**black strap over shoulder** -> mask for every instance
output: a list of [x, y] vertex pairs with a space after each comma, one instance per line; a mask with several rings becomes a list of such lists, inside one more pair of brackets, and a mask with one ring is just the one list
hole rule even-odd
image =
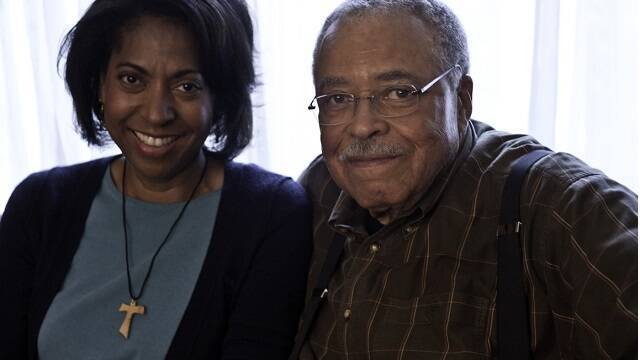
[[531, 359], [531, 351], [529, 329], [529, 313], [527, 307], [527, 300], [524, 293], [522, 270], [522, 252], [519, 235], [522, 225], [519, 212], [520, 204], [520, 193], [523, 181], [530, 167], [541, 158], [551, 152], [547, 150], [536, 150], [525, 155], [514, 164], [507, 178], [503, 192], [501, 208], [500, 221], [497, 231], [498, 252], [497, 257], [497, 320], [498, 354], [499, 359]]
[[328, 293], [328, 286], [332, 275], [338, 263], [344, 248], [344, 243], [345, 239], [343, 235], [336, 233], [332, 241], [317, 280], [316, 284], [313, 288], [311, 298], [305, 307], [302, 317], [302, 324], [295, 341], [289, 360], [297, 360], [303, 344], [306, 339], [310, 329], [318, 310]]

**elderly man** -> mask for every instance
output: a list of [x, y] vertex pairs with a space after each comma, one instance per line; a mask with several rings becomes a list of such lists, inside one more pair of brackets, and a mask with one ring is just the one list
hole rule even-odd
[[[477, 359], [514, 357], [512, 350], [501, 353], [513, 334], [500, 324], [511, 321], [508, 311], [519, 299], [499, 289], [498, 267], [516, 258], [517, 271], [507, 270], [501, 281], [520, 271], [523, 275], [514, 282], [522, 291], [525, 343], [524, 356], [538, 359], [611, 358], [637, 357], [637, 195], [569, 154], [549, 152], [532, 166], [514, 193], [520, 216], [516, 227], [503, 228], [518, 244], [516, 256], [499, 258], [496, 238], [506, 179], [515, 164], [526, 154], [546, 149], [531, 137], [498, 132], [485, 124], [471, 120], [473, 89], [465, 33], [453, 12], [434, 0], [354, 0], [345, 2], [329, 16], [317, 40], [313, 69], [317, 96], [309, 107], [318, 111], [323, 155], [314, 161], [300, 178], [315, 202], [315, 254], [309, 277], [309, 304], [320, 304], [315, 314], [307, 308], [297, 342], [301, 344], [299, 359]], [[328, 279], [326, 289], [321, 285], [323, 276]]]

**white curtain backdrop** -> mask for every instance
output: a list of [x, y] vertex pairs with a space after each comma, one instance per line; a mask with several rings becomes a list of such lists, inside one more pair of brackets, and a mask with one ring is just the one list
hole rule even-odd
[[[467, 32], [471, 55], [471, 74], [474, 79], [474, 118], [491, 124], [497, 129], [521, 133], [529, 133], [554, 150], [571, 152], [637, 192], [639, 188], [638, 145], [640, 110], [640, 7], [637, 0], [445, 0], [459, 16]], [[0, 0], [0, 213], [14, 187], [30, 173], [56, 166], [74, 163], [118, 152], [113, 148], [89, 148], [73, 130], [71, 101], [56, 68], [56, 56], [62, 37], [79, 18], [91, 0]], [[295, 178], [320, 151], [319, 132], [315, 120], [306, 108], [314, 93], [311, 76], [311, 56], [316, 36], [324, 19], [340, 0], [248, 0], [254, 18], [257, 50], [256, 64], [261, 84], [254, 93], [255, 140], [237, 160], [257, 163], [266, 168]]]

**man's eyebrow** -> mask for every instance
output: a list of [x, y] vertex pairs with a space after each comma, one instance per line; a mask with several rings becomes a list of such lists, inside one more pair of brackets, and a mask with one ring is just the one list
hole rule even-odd
[[[418, 83], [422, 81], [415, 75], [409, 72], [402, 70], [393, 70], [389, 71], [386, 71], [375, 76], [375, 81], [387, 81], [406, 80], [412, 83]], [[346, 85], [350, 83], [346, 78], [342, 77], [334, 77], [328, 76], [320, 79], [318, 88], [323, 89], [327, 87]]]
[[376, 75], [375, 79], [379, 81], [385, 81], [404, 80], [408, 80], [414, 83], [420, 82], [421, 81], [418, 77], [413, 74], [406, 71], [400, 70], [393, 70], [385, 72]]
[[341, 77], [324, 77], [320, 80], [318, 88], [321, 89], [328, 87], [343, 85], [345, 85], [349, 83], [345, 78]]

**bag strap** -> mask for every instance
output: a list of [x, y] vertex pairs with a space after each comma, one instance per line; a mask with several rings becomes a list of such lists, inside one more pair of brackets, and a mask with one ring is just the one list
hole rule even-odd
[[496, 233], [498, 245], [497, 264], [497, 325], [498, 355], [499, 359], [531, 359], [531, 351], [529, 329], [529, 315], [527, 307], [527, 300], [524, 293], [522, 270], [522, 253], [519, 235], [522, 225], [519, 212], [520, 204], [520, 193], [523, 181], [530, 167], [541, 158], [550, 153], [548, 150], [535, 150], [523, 156], [513, 165], [507, 178], [503, 192], [501, 207], [500, 222]]
[[300, 330], [295, 340], [294, 346], [288, 360], [297, 360], [302, 347], [305, 341], [320, 306], [325, 299], [328, 293], [328, 286], [332, 275], [338, 263], [344, 248], [345, 237], [339, 233], [335, 233], [319, 275], [315, 285], [312, 291], [311, 298], [305, 307], [302, 317], [302, 322]]

